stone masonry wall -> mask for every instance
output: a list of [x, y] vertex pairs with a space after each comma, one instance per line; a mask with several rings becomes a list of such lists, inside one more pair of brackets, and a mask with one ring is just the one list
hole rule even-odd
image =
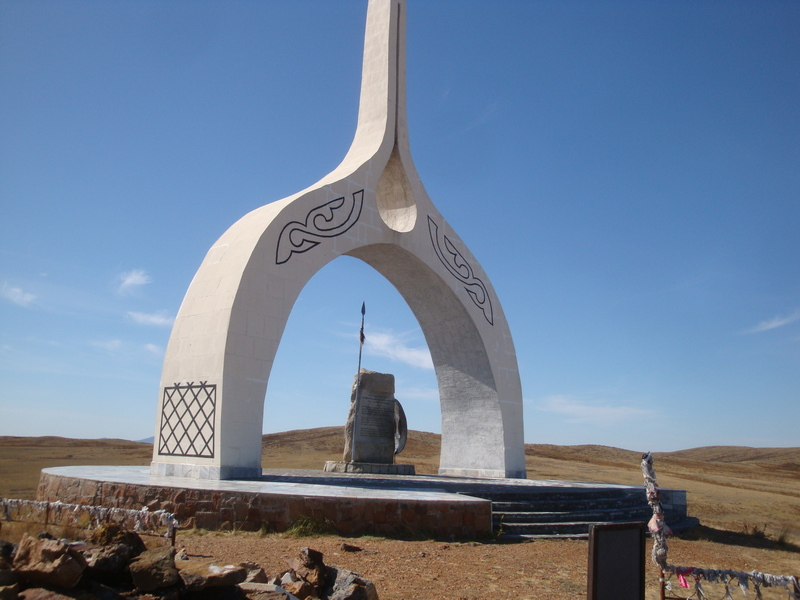
[[96, 481], [42, 473], [37, 492], [37, 500], [136, 509], [146, 506], [152, 510], [163, 509], [176, 515], [182, 529], [196, 528], [214, 530], [258, 531], [262, 529], [279, 532], [288, 529], [293, 521], [302, 516], [330, 522], [338, 533], [345, 536], [368, 534], [404, 536], [422, 534], [443, 538], [475, 539], [491, 534], [491, 502], [482, 499], [446, 501], [327, 497], [205, 490]]

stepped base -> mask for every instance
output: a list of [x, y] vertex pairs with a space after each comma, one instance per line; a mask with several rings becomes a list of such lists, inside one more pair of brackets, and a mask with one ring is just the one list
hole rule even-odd
[[[589, 522], [549, 524], [541, 524], [526, 528], [524, 533], [507, 531], [506, 529], [500, 529], [496, 538], [509, 541], [531, 539], [589, 539], [589, 526], [594, 525], [607, 525], [618, 521], [602, 521], [600, 522]], [[699, 526], [700, 522], [696, 517], [686, 517], [668, 524], [671, 530], [676, 533]], [[634, 522], [647, 522], [643, 520]]]
[[[155, 476], [148, 467], [75, 466], [44, 469], [36, 499], [107, 507], [163, 509], [176, 515], [183, 528], [221, 529], [255, 531], [265, 528], [281, 532], [302, 515], [330, 521], [342, 535], [409, 535], [417, 531], [440, 538], [481, 539], [495, 533], [506, 539], [537, 537], [586, 537], [590, 525], [614, 522], [648, 521], [651, 516], [643, 487], [553, 480], [493, 479], [357, 472], [344, 473], [288, 469], [264, 469], [259, 479], [232, 481], [212, 481], [181, 477]], [[686, 491], [660, 489], [667, 524], [674, 530], [698, 524], [687, 515]], [[378, 465], [404, 469], [405, 465]]]
[[[509, 493], [497, 494], [490, 498], [493, 502], [493, 529], [506, 539], [523, 538], [587, 538], [590, 526], [615, 523], [648, 522], [652, 516], [652, 511], [647, 503], [643, 488], [629, 488], [607, 489], [601, 492], [590, 492], [578, 490], [562, 490], [552, 493], [537, 494]], [[674, 530], [686, 529], [698, 524], [698, 520], [687, 516], [685, 490], [662, 490], [662, 500], [668, 525]]]

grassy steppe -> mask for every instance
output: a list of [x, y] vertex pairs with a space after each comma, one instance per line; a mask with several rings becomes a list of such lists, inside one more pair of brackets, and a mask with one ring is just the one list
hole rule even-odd
[[[687, 490], [690, 514], [699, 518], [706, 529], [743, 533], [800, 544], [800, 448], [705, 447], [666, 453], [654, 453], [655, 468], [660, 486]], [[0, 497], [34, 499], [40, 471], [44, 467], [71, 465], [148, 465], [151, 459], [152, 445], [116, 439], [89, 440], [54, 437], [0, 437]], [[640, 453], [611, 447], [590, 445], [568, 446], [529, 444], [525, 446], [528, 478], [570, 480], [641, 485]], [[326, 460], [340, 460], [343, 447], [343, 432], [340, 426], [263, 435], [262, 465], [269, 467], [320, 469]], [[399, 457], [399, 462], [414, 464], [418, 473], [437, 472], [440, 441], [439, 434], [411, 431], [406, 449]]]

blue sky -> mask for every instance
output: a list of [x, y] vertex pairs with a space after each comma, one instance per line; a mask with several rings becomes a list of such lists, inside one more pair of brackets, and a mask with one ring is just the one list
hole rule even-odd
[[[430, 197], [485, 268], [502, 302], [516, 345], [523, 388], [526, 442], [561, 444], [595, 443], [639, 450], [670, 450], [708, 445], [799, 446], [800, 347], [800, 4], [793, 2], [560, 2], [408, 0], [408, 108], [412, 155]], [[0, 435], [145, 438], [153, 434], [162, 356], [180, 302], [207, 249], [232, 223], [252, 209], [306, 188], [336, 166], [353, 140], [358, 101], [366, 1], [308, 2], [53, 2], [4, 0], [0, 13]], [[361, 301], [367, 304], [365, 368], [393, 373], [412, 429], [440, 431], [436, 380], [419, 326], [395, 290], [362, 262], [342, 257], [314, 276], [295, 306], [270, 377], [264, 432], [343, 424], [356, 365]]]

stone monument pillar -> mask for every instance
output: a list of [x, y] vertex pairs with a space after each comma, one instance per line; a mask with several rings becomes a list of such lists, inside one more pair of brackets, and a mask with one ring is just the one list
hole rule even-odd
[[396, 474], [413, 475], [415, 471], [413, 465], [395, 464], [394, 457], [401, 452], [405, 445], [407, 434], [407, 427], [405, 415], [401, 405], [394, 396], [395, 388], [393, 375], [374, 372], [362, 369], [360, 375], [355, 377], [352, 389], [349, 414], [345, 430], [345, 444], [342, 461], [326, 461], [324, 470], [330, 472]]

